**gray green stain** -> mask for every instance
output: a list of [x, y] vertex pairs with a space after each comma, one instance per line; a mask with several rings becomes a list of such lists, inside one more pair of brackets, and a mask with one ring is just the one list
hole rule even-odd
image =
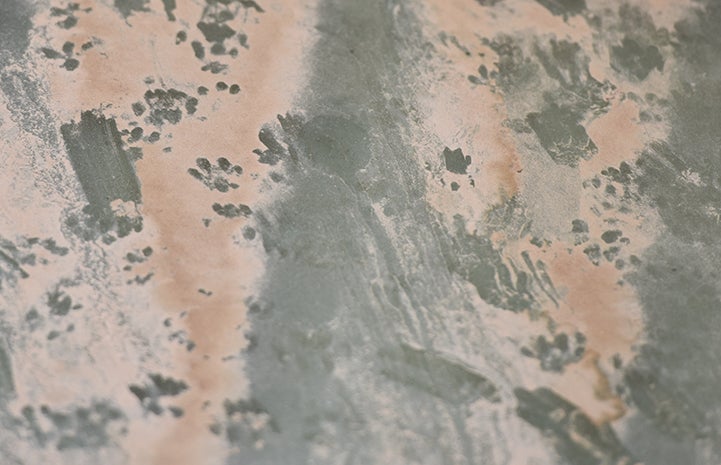
[[61, 126], [61, 131], [70, 160], [90, 206], [96, 212], [110, 212], [112, 202], [118, 200], [140, 202], [140, 185], [128, 155], [124, 149], [115, 121], [90, 111], [84, 111], [79, 122], [68, 123]]
[[[448, 257], [453, 254], [455, 232], [446, 230], [424, 200], [424, 175], [409, 146], [402, 141], [408, 129], [406, 76], [402, 72], [401, 40], [419, 45], [416, 20], [401, 3], [397, 15], [392, 14], [397, 2], [323, 1], [318, 9], [320, 38], [311, 56], [313, 70], [298, 113], [281, 117], [279, 123], [262, 129], [260, 138], [266, 148], [256, 152], [261, 162], [284, 166], [291, 194], [264, 211], [255, 212], [259, 232], [269, 258], [263, 291], [251, 303], [252, 346], [248, 349], [246, 369], [251, 382], [252, 400], [268, 412], [275, 426], [264, 433], [265, 449], [229, 457], [228, 464], [332, 463], [344, 456], [349, 463], [381, 463], [384, 448], [392, 447], [402, 460], [422, 460], [432, 464], [486, 464], [494, 445], [485, 439], [471, 439], [464, 420], [471, 403], [479, 399], [491, 406], [499, 400], [493, 377], [442, 353], [433, 341], [450, 339], [444, 321], [447, 304], [472, 311]], [[490, 261], [493, 274], [494, 251], [482, 249], [471, 261]], [[389, 401], [395, 407], [381, 419], [377, 414]], [[312, 451], [321, 445], [329, 450], [325, 460]], [[456, 155], [450, 154], [450, 168], [462, 171]], [[443, 435], [447, 444], [422, 439], [435, 434]], [[377, 422], [392, 422], [395, 426], [372, 427]], [[443, 145], [439, 143], [437, 157], [443, 163]], [[373, 209], [381, 203], [384, 219]], [[463, 263], [464, 271], [474, 265]]]
[[[709, 463], [721, 461], [721, 355], [721, 304], [719, 278], [721, 266], [721, 226], [713, 211], [721, 200], [719, 145], [721, 141], [721, 59], [717, 52], [721, 44], [721, 6], [714, 2], [707, 2], [702, 9], [693, 10], [675, 26], [677, 67], [673, 74], [673, 86], [669, 114], [671, 129], [667, 140], [653, 143], [641, 155], [636, 165], [635, 181], [640, 191], [657, 210], [666, 228], [655, 243], [641, 256], [642, 268], [630, 278], [639, 293], [646, 316], [647, 341], [625, 375], [631, 401], [641, 412], [640, 417], [633, 419], [627, 443], [643, 461], [665, 465], [684, 463]], [[697, 185], [681, 179], [682, 173], [686, 170], [700, 174], [701, 184]]]

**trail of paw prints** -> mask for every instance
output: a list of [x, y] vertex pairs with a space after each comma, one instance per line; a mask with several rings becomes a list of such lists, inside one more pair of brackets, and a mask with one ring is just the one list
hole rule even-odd
[[596, 203], [590, 209], [593, 216], [600, 218], [604, 226], [603, 231], [595, 236], [590, 235], [588, 223], [582, 219], [573, 220], [571, 226], [571, 232], [574, 238], [574, 245], [582, 251], [594, 265], [598, 266], [604, 261], [614, 264], [617, 269], [621, 270], [630, 265], [636, 267], [641, 263], [639, 258], [635, 255], [626, 251], [627, 247], [631, 242], [630, 238], [622, 230], [638, 216], [635, 212], [641, 199], [633, 182], [634, 178], [632, 166], [625, 162], [621, 162], [618, 168], [610, 167], [602, 170], [600, 174], [583, 182], [584, 189], [591, 190]]
[[119, 438], [127, 434], [127, 419], [123, 412], [108, 401], [92, 401], [87, 405], [71, 406], [63, 408], [54, 408], [43, 404], [38, 408], [31, 405], [24, 406], [21, 410], [20, 416], [12, 419], [14, 429], [30, 433], [24, 436], [41, 448], [53, 447], [60, 451], [74, 449], [99, 449], [109, 446]]
[[248, 37], [242, 30], [242, 25], [250, 21], [258, 21], [256, 15], [264, 13], [264, 9], [255, 0], [206, 0], [206, 5], [197, 26], [197, 31], [180, 30], [176, 35], [176, 45], [183, 44], [190, 40], [190, 46], [195, 57], [203, 63], [201, 70], [216, 74], [222, 73], [228, 68], [228, 64], [222, 59], [227, 58], [234, 59], [239, 56], [240, 48], [249, 48]]

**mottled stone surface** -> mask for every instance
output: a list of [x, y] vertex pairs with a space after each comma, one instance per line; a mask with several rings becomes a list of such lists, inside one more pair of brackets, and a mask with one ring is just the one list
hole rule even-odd
[[315, 464], [520, 465], [718, 465], [721, 461], [721, 18], [721, 3], [711, 0], [422, 0], [0, 0], [0, 465], [276, 465]]

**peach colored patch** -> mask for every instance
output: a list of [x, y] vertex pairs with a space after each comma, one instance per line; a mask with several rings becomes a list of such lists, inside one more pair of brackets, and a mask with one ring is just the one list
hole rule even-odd
[[577, 406], [598, 425], [610, 422], [623, 416], [627, 409], [623, 400], [614, 393], [607, 377], [600, 365], [600, 356], [592, 350], [587, 350], [585, 355], [578, 363], [569, 365], [561, 376], [553, 380], [551, 388]]
[[546, 261], [550, 277], [562, 296], [559, 308], [548, 312], [558, 324], [568, 324], [579, 329], [587, 338], [587, 345], [605, 359], [617, 354], [628, 357], [642, 330], [641, 310], [632, 286], [619, 284], [622, 274], [611, 263], [603, 262], [597, 266], [593, 265], [584, 254], [577, 252], [570, 254], [563, 250], [556, 253], [554, 257]]
[[[304, 85], [304, 51], [314, 43], [313, 30], [307, 23], [313, 15], [313, 2], [293, 3], [265, 2], [265, 14], [252, 13], [242, 28], [249, 35], [250, 50], [241, 48], [237, 60], [226, 59], [230, 68], [219, 76], [201, 70], [202, 62], [194, 57], [189, 41], [201, 37], [194, 25], [199, 19], [204, 5], [194, 2], [178, 2], [176, 23], [167, 21], [161, 11], [137, 12], [125, 19], [114, 9], [102, 3], [83, 1], [80, 7], [93, 6], [91, 13], [79, 13], [78, 26], [68, 31], [53, 26], [55, 19], [38, 17], [38, 22], [50, 32], [52, 46], [58, 50], [66, 39], [79, 44], [92, 40], [96, 45], [79, 56], [80, 67], [71, 73], [57, 67], [57, 62], [45, 63], [55, 111], [61, 121], [77, 120], [81, 111], [101, 108], [105, 116], [126, 120], [133, 120], [129, 105], [141, 99], [147, 89], [174, 87], [193, 96], [200, 84], [210, 88], [209, 95], [199, 97], [198, 112], [175, 125], [163, 125], [160, 142], [142, 145], [144, 157], [135, 164], [143, 196], [144, 233], [152, 237], [153, 259], [136, 270], [155, 273], [147, 287], [153, 291], [152, 304], [161, 322], [165, 315], [182, 328], [196, 347], [191, 353], [180, 347], [170, 350], [174, 357], [173, 375], [187, 382], [189, 389], [173, 400], [185, 413], [178, 419], [132, 422], [125, 443], [132, 464], [177, 465], [222, 462], [229, 446], [208, 431], [215, 418], [222, 417], [222, 401], [228, 398], [235, 400], [247, 394], [247, 383], [239, 355], [246, 344], [246, 304], [264, 265], [255, 240], [251, 245], [242, 238], [242, 228], [253, 219], [223, 219], [212, 210], [213, 203], [243, 203], [255, 209], [273, 196], [264, 180], [270, 169], [258, 163], [252, 150], [261, 146], [257, 134], [261, 127], [292, 108], [295, 92]], [[245, 170], [236, 181], [241, 188], [225, 193], [211, 191], [186, 173], [198, 157], [206, 157], [213, 163], [222, 155]], [[241, 93], [234, 95], [214, 91], [216, 80], [240, 85]], [[177, 31], [188, 30], [188, 41], [175, 44]], [[153, 78], [153, 84], [145, 84], [144, 78]], [[146, 134], [155, 129], [145, 124]], [[207, 228], [201, 219], [210, 219]], [[205, 296], [200, 288], [213, 293]], [[170, 146], [170, 154], [161, 150]]]
[[[208, 429], [215, 415], [220, 417], [222, 401], [227, 398], [235, 400], [248, 392], [241, 361], [225, 362], [224, 357], [237, 356], [244, 346], [246, 299], [251, 296], [252, 283], [261, 276], [262, 262], [259, 256], [235, 245], [245, 221], [221, 218], [211, 210], [213, 202], [246, 204], [254, 208], [269, 199], [261, 181], [251, 181], [253, 174], [262, 179], [268, 168], [258, 164], [251, 150], [260, 146], [256, 134], [262, 125], [274, 120], [276, 115], [290, 109], [295, 87], [304, 85], [299, 72], [303, 48], [312, 45], [312, 40], [297, 25], [305, 13], [303, 8], [289, 7], [263, 16], [263, 26], [252, 36], [253, 46], [245, 58], [241, 69], [235, 68], [224, 79], [241, 84], [241, 92], [236, 100], [217, 102], [205, 121], [189, 120], [175, 128], [171, 154], [157, 153], [146, 155], [138, 165], [138, 172], [143, 188], [143, 211], [157, 229], [163, 258], [157, 269], [158, 281], [163, 284], [157, 288], [158, 301], [171, 312], [189, 311], [186, 321], [189, 338], [198, 345], [191, 354], [178, 354], [191, 388], [180, 400], [185, 413], [154, 448], [156, 452], [153, 464], [195, 464], [207, 459], [212, 441]], [[190, 178], [186, 171], [200, 155], [213, 161], [219, 156], [226, 156], [231, 162], [240, 164], [245, 171], [238, 181], [240, 188], [220, 195]], [[199, 287], [214, 293], [209, 297], [198, 292]], [[207, 229], [199, 219], [212, 219]], [[275, 59], [270, 50], [284, 50]], [[179, 177], [187, 178], [188, 182], [176, 182]]]
[[582, 176], [591, 176], [610, 166], [617, 167], [623, 161], [630, 162], [636, 158], [636, 154], [643, 149], [645, 140], [642, 127], [639, 123], [638, 116], [639, 110], [637, 104], [628, 99], [620, 102], [616, 100], [609, 111], [604, 115], [592, 121], [587, 128], [587, 132], [598, 148], [598, 153], [589, 160], [582, 161], [581, 166]]

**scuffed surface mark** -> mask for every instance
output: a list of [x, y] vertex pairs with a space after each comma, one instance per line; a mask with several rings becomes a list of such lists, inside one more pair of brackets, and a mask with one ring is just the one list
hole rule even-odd
[[150, 10], [148, 6], [149, 0], [114, 0], [114, 4], [118, 11], [126, 18], [131, 15], [143, 12], [149, 12]]
[[77, 175], [91, 209], [97, 211], [110, 211], [112, 202], [119, 200], [140, 203], [140, 186], [133, 167], [123, 147], [115, 120], [106, 118], [91, 111], [84, 111], [78, 123], [72, 122], [61, 126], [61, 132], [74, 170]]
[[577, 407], [565, 400], [549, 389], [542, 388], [532, 391], [519, 388], [514, 391], [519, 400], [518, 413], [523, 419], [550, 436], [560, 454], [569, 463], [583, 465], [598, 465], [607, 464], [630, 465], [640, 463], [632, 458], [619, 441], [615, 433], [608, 425], [597, 426]]

